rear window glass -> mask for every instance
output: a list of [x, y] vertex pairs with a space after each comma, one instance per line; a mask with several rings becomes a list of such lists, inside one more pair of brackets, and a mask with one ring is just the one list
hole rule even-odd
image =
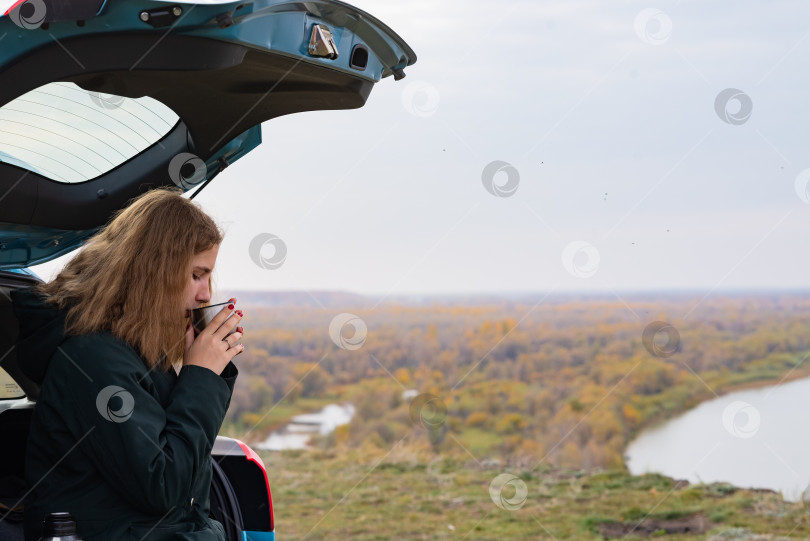
[[152, 146], [169, 132], [178, 121], [178, 117], [171, 109], [150, 97], [130, 98], [96, 92], [85, 91], [73, 83], [58, 82], [48, 84], [22, 95], [0, 108], [0, 161], [21, 167], [56, 181], [67, 183], [81, 182], [100, 176]]
[[0, 400], [23, 398], [25, 395], [21, 388], [17, 385], [8, 373], [4, 369], [0, 368]]

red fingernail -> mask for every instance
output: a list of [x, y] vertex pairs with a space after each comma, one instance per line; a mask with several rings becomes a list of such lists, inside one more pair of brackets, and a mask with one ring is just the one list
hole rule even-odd
[[243, 329], [240, 325], [238, 328], [237, 326], [237, 331], [241, 333], [243, 333]]
[[227, 308], [232, 310], [234, 307], [234, 305], [233, 304], [229, 304], [228, 306], [229, 307]]
[[243, 315], [243, 314], [241, 310], [236, 310], [236, 312], [241, 318]]

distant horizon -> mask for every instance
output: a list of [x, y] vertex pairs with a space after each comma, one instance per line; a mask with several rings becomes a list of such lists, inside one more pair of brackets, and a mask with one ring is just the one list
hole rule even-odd
[[[214, 284], [215, 297], [219, 292], [256, 294], [260, 293], [273, 294], [299, 294], [308, 295], [327, 294], [331, 295], [338, 294], [383, 300], [393, 298], [464, 298], [479, 297], [510, 298], [546, 296], [550, 298], [570, 297], [603, 298], [631, 297], [657, 295], [662, 296], [722, 296], [786, 294], [810, 295], [810, 283], [806, 286], [748, 286], [724, 287], [716, 285], [711, 287], [683, 286], [623, 288], [617, 287], [605, 289], [604, 285], [588, 288], [565, 288], [498, 290], [437, 291], [397, 291], [382, 292], [353, 290], [349, 288], [284, 288], [276, 289], [254, 288], [235, 288], [219, 284], [215, 277]], [[60, 257], [60, 263], [57, 267], [52, 262], [27, 268], [45, 281], [52, 280], [67, 260]]]
[[232, 292], [259, 293], [341, 294], [366, 297], [383, 297], [387, 298], [402, 297], [473, 297], [477, 296], [498, 297], [508, 297], [542, 295], [553, 297], [565, 296], [614, 297], [618, 294], [630, 296], [638, 295], [663, 294], [706, 295], [707, 297], [727, 295], [752, 294], [770, 294], [774, 293], [785, 294], [810, 294], [810, 286], [803, 288], [752, 287], [748, 288], [719, 288], [709, 292], [704, 289], [694, 288], [682, 288], [616, 289], [612, 292], [593, 289], [568, 290], [558, 289], [545, 290], [477, 291], [459, 292], [455, 291], [443, 292], [408, 292], [390, 293], [362, 292], [345, 289], [239, 289], [215, 286], [215, 290]]

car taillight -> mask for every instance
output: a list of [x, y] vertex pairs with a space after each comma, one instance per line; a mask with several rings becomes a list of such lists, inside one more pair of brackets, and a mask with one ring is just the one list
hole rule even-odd
[[[13, 1], [9, 7], [4, 11], [3, 16], [8, 16], [11, 11], [19, 5], [26, 1], [27, 0], [16, 0], [18, 1]], [[7, 2], [2, 2], [2, 5], [6, 5], [9, 3]]]
[[234, 441], [238, 444], [245, 454], [247, 460], [254, 462], [263, 472], [266, 486], [266, 490], [270, 513], [270, 519], [271, 531], [275, 530], [274, 516], [271, 491], [269, 485], [269, 481], [265, 467], [259, 455], [245, 443], [239, 440], [234, 438]]

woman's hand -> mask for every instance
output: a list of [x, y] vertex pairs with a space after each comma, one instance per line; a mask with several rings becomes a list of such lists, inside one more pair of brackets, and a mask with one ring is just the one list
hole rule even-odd
[[[233, 358], [244, 350], [242, 343], [232, 347], [230, 346], [242, 338], [242, 327], [237, 327], [243, 316], [241, 310], [237, 310], [229, 320], [228, 316], [234, 305], [232, 304], [223, 308], [198, 335], [194, 338], [194, 329], [190, 324], [186, 330], [185, 341], [185, 353], [182, 366], [191, 365], [203, 366], [210, 369], [219, 375]], [[225, 336], [236, 327], [236, 331], [225, 339]]]

